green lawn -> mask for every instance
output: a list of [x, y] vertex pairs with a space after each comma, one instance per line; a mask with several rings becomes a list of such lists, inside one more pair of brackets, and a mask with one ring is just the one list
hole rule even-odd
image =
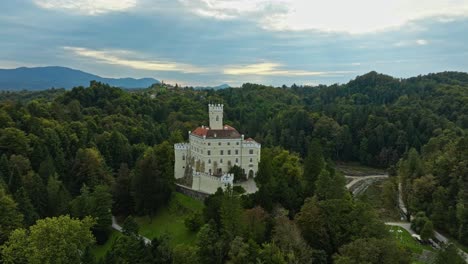
[[101, 245], [95, 245], [92, 249], [91, 251], [97, 260], [98, 260], [105, 256], [106, 252], [110, 249], [115, 239], [122, 235], [121, 234], [121, 233], [113, 229], [112, 228], [111, 234], [108, 240], [107, 240], [105, 244]]
[[420, 254], [425, 250], [434, 251], [434, 250], [431, 246], [427, 245], [423, 245], [421, 244], [413, 238], [409, 232], [402, 228], [397, 226], [389, 226], [389, 230], [392, 235], [396, 238], [397, 243], [408, 249], [412, 252], [415, 253]]
[[194, 243], [196, 237], [195, 233], [189, 231], [184, 225], [184, 221], [192, 212], [201, 212], [204, 206], [202, 202], [181, 194], [179, 193], [174, 193], [168, 207], [161, 209], [155, 216], [151, 218], [147, 216], [143, 217], [137, 217], [136, 220], [140, 227], [140, 234], [150, 239], [161, 236], [163, 234], [168, 234], [171, 239], [171, 245], [184, 244], [190, 244]]
[[400, 221], [400, 215], [398, 209], [395, 207], [391, 208], [387, 208], [382, 197], [382, 187], [384, 183], [391, 179], [384, 179], [386, 180], [377, 181], [373, 182], [365, 191], [357, 196], [357, 198], [371, 205], [378, 214], [379, 218], [386, 222], [391, 221]]
[[[140, 226], [140, 234], [151, 239], [166, 233], [170, 236], [172, 245], [183, 244], [193, 244], [196, 238], [196, 234], [191, 232], [185, 227], [184, 222], [185, 218], [192, 212], [201, 212], [204, 206], [202, 202], [179, 193], [174, 193], [168, 207], [162, 209], [151, 219], [148, 217], [136, 217], [136, 221]], [[115, 239], [122, 235], [121, 233], [113, 229], [112, 232], [107, 242], [103, 245], [95, 245], [91, 251], [97, 260], [101, 259], [111, 247]], [[118, 222], [122, 224], [123, 220]]]

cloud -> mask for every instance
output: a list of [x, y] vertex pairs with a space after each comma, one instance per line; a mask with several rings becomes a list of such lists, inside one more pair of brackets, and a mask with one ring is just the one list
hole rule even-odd
[[112, 12], [120, 11], [124, 11], [136, 6], [138, 0], [32, 0], [38, 6], [45, 9], [60, 10], [81, 14], [88, 15], [98, 15], [107, 13]]
[[367, 33], [397, 28], [417, 20], [430, 17], [439, 17], [468, 16], [468, 0], [454, 0], [450, 1], [430, 0], [391, 0], [356, 0], [352, 1], [336, 0], [329, 0], [325, 1], [319, 0], [178, 0], [192, 12], [198, 15], [218, 19], [233, 19], [238, 18], [256, 20], [259, 25], [266, 29], [279, 31], [292, 30], [316, 30], [330, 32]]
[[224, 69], [224, 74], [231, 75], [255, 75], [278, 76], [321, 76], [351, 73], [347, 71], [334, 71], [330, 72], [324, 71], [316, 71], [294, 70], [282, 69], [280, 68], [282, 65], [278, 63], [272, 63], [267, 62], [263, 63], [260, 63], [245, 65], [232, 66]]
[[[137, 53], [125, 50], [112, 50], [110, 51], [94, 50], [81, 47], [71, 47], [65, 46], [64, 49], [71, 52], [76, 55], [83, 57], [91, 58], [101, 63], [122, 66], [140, 70], [157, 71], [170, 71], [188, 73], [201, 73], [206, 71], [206, 69], [188, 64], [168, 61], [163, 61], [140, 59], [141, 55], [137, 54]], [[134, 58], [127, 58], [132, 57]]]
[[409, 40], [399, 41], [395, 43], [394, 42], [394, 46], [399, 47], [418, 46], [424, 46], [429, 44], [429, 42], [427, 40], [423, 39], [418, 39], [416, 40]]

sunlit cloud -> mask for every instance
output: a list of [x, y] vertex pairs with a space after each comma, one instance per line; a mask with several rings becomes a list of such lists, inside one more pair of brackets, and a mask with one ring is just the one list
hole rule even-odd
[[418, 39], [416, 40], [407, 40], [399, 41], [394, 44], [394, 46], [399, 47], [416, 46], [424, 46], [429, 44], [429, 41], [424, 39]]
[[225, 68], [223, 72], [228, 75], [258, 75], [289, 76], [317, 76], [338, 75], [348, 73], [352, 73], [348, 71], [315, 71], [295, 70], [283, 69], [281, 64], [277, 63], [272, 63], [266, 62], [264, 63], [258, 63], [254, 64], [233, 66]]
[[138, 0], [33, 0], [34, 3], [40, 7], [46, 9], [57, 10], [61, 10], [76, 13], [87, 15], [98, 15], [107, 13], [112, 12], [120, 11], [124, 11], [136, 6]]
[[127, 67], [140, 70], [159, 71], [170, 71], [188, 73], [200, 73], [206, 71], [206, 69], [188, 64], [169, 61], [149, 60], [141, 59], [142, 56], [134, 52], [123, 50], [109, 50], [111, 51], [94, 50], [81, 47], [62, 47], [67, 51], [79, 56], [93, 59], [101, 63]]
[[397, 28], [417, 20], [430, 17], [440, 17], [445, 19], [456, 16], [468, 16], [468, 0], [454, 0], [450, 1], [430, 0], [395, 0], [391, 1], [385, 0], [356, 0], [352, 1], [334, 0], [323, 1], [315, 0], [194, 0], [179, 0], [192, 12], [198, 15], [218, 19], [231, 19], [238, 18], [256, 20], [261, 27], [271, 30], [316, 30], [330, 32], [367, 33]]

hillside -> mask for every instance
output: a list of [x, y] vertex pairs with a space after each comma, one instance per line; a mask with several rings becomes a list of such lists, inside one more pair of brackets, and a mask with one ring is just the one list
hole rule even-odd
[[106, 83], [112, 86], [123, 88], [145, 88], [150, 86], [155, 83], [159, 83], [158, 80], [151, 78], [136, 79], [132, 78], [106, 78], [74, 69], [64, 67], [52, 66], [46, 67], [38, 67], [30, 68], [22, 67], [14, 69], [0, 69], [0, 90], [42, 90], [52, 88], [63, 88], [70, 89], [77, 86], [88, 86], [90, 82], [94, 80], [99, 82]]

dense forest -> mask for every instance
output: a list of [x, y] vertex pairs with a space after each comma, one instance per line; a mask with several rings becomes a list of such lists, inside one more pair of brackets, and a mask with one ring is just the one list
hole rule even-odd
[[[156, 85], [144, 90], [127, 91], [96, 82], [67, 91], [61, 89], [38, 92], [0, 92], [0, 263], [167, 263], [410, 263], [412, 257], [390, 237], [383, 223], [369, 205], [355, 198], [346, 190], [344, 177], [333, 165], [338, 162], [358, 162], [364, 165], [386, 169], [402, 186], [404, 200], [410, 213], [425, 226], [430, 224], [468, 246], [468, 74], [448, 72], [402, 79], [371, 72], [342, 85], [274, 87], [246, 83], [241, 87], [214, 91]], [[169, 246], [166, 237], [161, 237], [146, 245], [138, 236], [138, 229], [132, 217], [138, 215], [153, 215], [166, 206], [175, 189], [173, 175], [173, 144], [187, 139], [188, 131], [207, 122], [207, 103], [224, 103], [225, 121], [262, 144], [262, 157], [256, 177], [258, 192], [244, 196], [239, 188], [220, 190], [205, 200], [203, 213], [191, 215], [186, 220], [187, 228], [197, 233], [196, 246]], [[112, 214], [125, 218], [124, 233], [102, 260], [95, 260], [89, 250], [93, 243], [104, 244], [109, 236]]]

